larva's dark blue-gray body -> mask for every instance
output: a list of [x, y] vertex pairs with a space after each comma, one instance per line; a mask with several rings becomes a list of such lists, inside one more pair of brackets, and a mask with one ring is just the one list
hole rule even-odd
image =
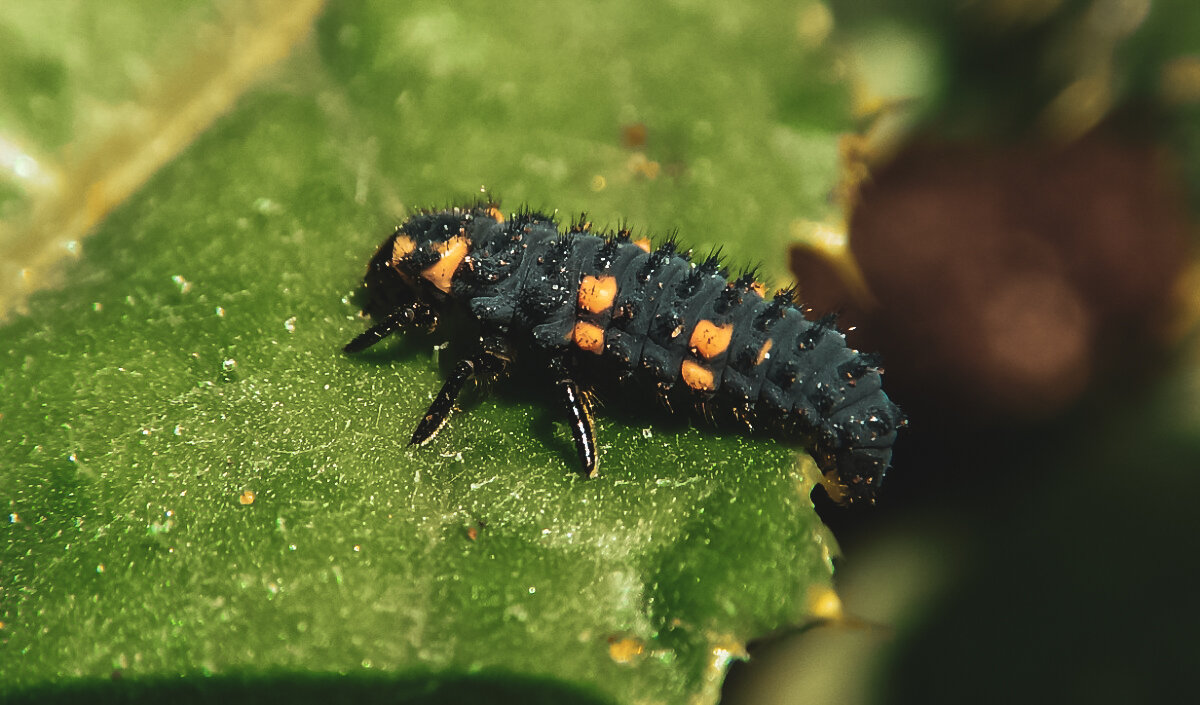
[[730, 422], [808, 446], [827, 478], [843, 491], [844, 501], [872, 500], [890, 462], [892, 445], [904, 417], [881, 389], [880, 372], [871, 358], [848, 348], [842, 335], [827, 321], [807, 321], [787, 291], [768, 299], [750, 275], [729, 282], [714, 259], [695, 265], [670, 242], [652, 251], [646, 241], [632, 242], [626, 232], [604, 237], [591, 234], [583, 221], [564, 233], [548, 216], [526, 212], [504, 217], [494, 207], [480, 206], [417, 214], [382, 243], [367, 272], [368, 311], [384, 321], [346, 347], [349, 352], [367, 347], [398, 328], [436, 326], [437, 316], [463, 305], [481, 329], [481, 353], [450, 381], [413, 438], [425, 443], [442, 424], [466, 378], [501, 374], [514, 354], [530, 348], [552, 363], [553, 373], [564, 394], [582, 462], [594, 473], [595, 455], [586, 395], [579, 393], [575, 378], [586, 388], [644, 390], [669, 400], [676, 409], [681, 401], [715, 423]]

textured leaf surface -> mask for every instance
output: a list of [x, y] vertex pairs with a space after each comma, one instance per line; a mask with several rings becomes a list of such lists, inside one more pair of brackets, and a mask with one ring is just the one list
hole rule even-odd
[[[485, 185], [507, 204], [590, 211], [598, 225], [625, 219], [654, 233], [678, 227], [682, 241], [781, 274], [790, 222], [829, 219], [844, 101], [827, 56], [802, 44], [793, 7], [537, 6], [506, 15], [485, 4], [450, 9], [431, 3], [337, 3], [319, 22], [312, 41], [103, 223], [62, 271], [61, 286], [37, 294], [0, 329], [0, 499], [7, 507], [0, 549], [0, 692], [100, 693], [121, 687], [178, 695], [176, 675], [211, 695], [238, 683], [276, 691], [288, 674], [348, 674], [352, 689], [435, 689], [435, 683], [499, 681], [549, 699], [655, 702], [713, 701], [727, 662], [751, 637], [809, 620], [811, 601], [829, 590], [831, 541], [813, 511], [794, 451], [772, 443], [655, 424], [614, 411], [600, 418], [602, 478], [578, 479], [569, 434], [530, 379], [520, 380], [462, 413], [428, 448], [409, 449], [406, 438], [443, 376], [430, 339], [396, 341], [353, 360], [337, 349], [364, 328], [351, 298], [367, 258], [407, 207], [469, 200]], [[646, 125], [646, 146], [622, 146], [622, 126]], [[41, 61], [68, 78], [76, 68], [49, 50]], [[327, 700], [315, 686], [291, 697]]]

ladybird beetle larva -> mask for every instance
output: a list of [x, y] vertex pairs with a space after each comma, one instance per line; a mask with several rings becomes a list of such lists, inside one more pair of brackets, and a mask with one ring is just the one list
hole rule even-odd
[[360, 352], [399, 330], [435, 330], [444, 316], [469, 316], [480, 331], [474, 351], [457, 363], [413, 433], [411, 444], [425, 444], [441, 429], [468, 380], [491, 380], [507, 374], [516, 355], [530, 355], [544, 365], [562, 404], [584, 474], [595, 476], [598, 462], [590, 399], [592, 389], [647, 392], [714, 423], [729, 423], [807, 447], [844, 502], [872, 501], [888, 467], [897, 430], [905, 424], [903, 414], [881, 389], [881, 371], [874, 357], [850, 349], [830, 318], [807, 321], [789, 289], [768, 296], [751, 272], [731, 281], [715, 256], [694, 264], [671, 240], [652, 250], [648, 240], [633, 240], [627, 230], [595, 235], [582, 217], [564, 232], [550, 216], [527, 210], [504, 216], [493, 203], [414, 214], [391, 234], [371, 259], [364, 282], [368, 311], [378, 322], [344, 347], [346, 353]]

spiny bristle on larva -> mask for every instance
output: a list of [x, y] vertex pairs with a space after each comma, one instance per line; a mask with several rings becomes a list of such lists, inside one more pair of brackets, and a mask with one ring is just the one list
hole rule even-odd
[[839, 317], [835, 311], [824, 315], [815, 321], [813, 325], [826, 329], [836, 329], [837, 321]]
[[613, 265], [619, 255], [621, 247], [623, 243], [619, 240], [610, 238], [605, 240], [603, 245], [599, 248], [593, 258], [594, 266], [601, 271], [606, 270]]
[[674, 243], [666, 243], [647, 258], [638, 273], [639, 278], [646, 281], [671, 260], [674, 255]]
[[680, 298], [687, 298], [695, 294], [708, 276], [700, 268], [696, 268], [689, 271], [685, 277], [680, 282], [676, 288], [677, 294]]
[[718, 295], [718, 299], [714, 306], [714, 311], [719, 314], [725, 314], [740, 303], [746, 290], [740, 288], [734, 284], [729, 284]]
[[802, 351], [814, 349], [825, 335], [832, 332], [836, 332], [836, 322], [837, 318], [836, 314], [827, 314], [813, 323], [807, 330], [798, 336], [797, 341], [797, 349]]
[[882, 356], [876, 353], [868, 352], [859, 352], [857, 355], [862, 364], [868, 368], [877, 371], [882, 371]]
[[757, 284], [758, 274], [757, 267], [752, 267], [743, 272], [733, 281], [733, 285], [740, 290], [744, 292], [754, 290]]
[[674, 238], [666, 238], [655, 250], [653, 254], [663, 256], [661, 255], [669, 256], [677, 253], [677, 243]]
[[869, 372], [872, 368], [868, 365], [859, 357], [855, 357], [840, 364], [835, 370], [837, 377], [852, 385]]
[[566, 260], [569, 256], [573, 248], [572, 234], [561, 234], [553, 243], [544, 257], [546, 262], [551, 262], [560, 263]]
[[555, 223], [553, 216], [525, 206], [512, 214], [510, 220], [514, 229], [520, 230], [536, 223], [543, 222]]
[[783, 318], [784, 314], [792, 304], [792, 295], [785, 290], [777, 293], [755, 318], [753, 325], [759, 330], [765, 330], [770, 327], [773, 323]]
[[568, 232], [573, 234], [589, 232], [593, 224], [587, 219], [586, 212], [581, 212], [578, 217], [570, 225]]
[[719, 251], [711, 254], [702, 262], [698, 265], [698, 271], [705, 275], [711, 275], [720, 274], [725, 277], [728, 273], [723, 271], [721, 257]]

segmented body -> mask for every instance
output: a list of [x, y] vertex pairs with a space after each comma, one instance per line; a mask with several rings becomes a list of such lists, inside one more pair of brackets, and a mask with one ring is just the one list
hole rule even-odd
[[750, 274], [730, 282], [715, 258], [696, 264], [669, 242], [652, 251], [647, 241], [632, 241], [626, 231], [604, 236], [592, 234], [582, 219], [564, 233], [549, 216], [523, 211], [506, 218], [489, 205], [416, 214], [395, 231], [372, 258], [365, 281], [368, 311], [382, 321], [347, 346], [348, 353], [363, 349], [397, 329], [433, 326], [457, 304], [476, 320], [481, 332], [479, 351], [458, 366], [412, 438], [423, 444], [441, 427], [466, 379], [502, 375], [512, 357], [532, 348], [546, 362], [563, 398], [584, 469], [594, 475], [596, 464], [594, 436], [586, 392], [589, 387], [645, 390], [695, 409], [707, 420], [732, 422], [807, 446], [826, 475], [844, 489], [844, 501], [872, 500], [889, 464], [897, 429], [905, 423], [902, 414], [881, 389], [880, 371], [872, 357], [851, 350], [830, 320], [808, 321], [787, 290], [768, 297]]

